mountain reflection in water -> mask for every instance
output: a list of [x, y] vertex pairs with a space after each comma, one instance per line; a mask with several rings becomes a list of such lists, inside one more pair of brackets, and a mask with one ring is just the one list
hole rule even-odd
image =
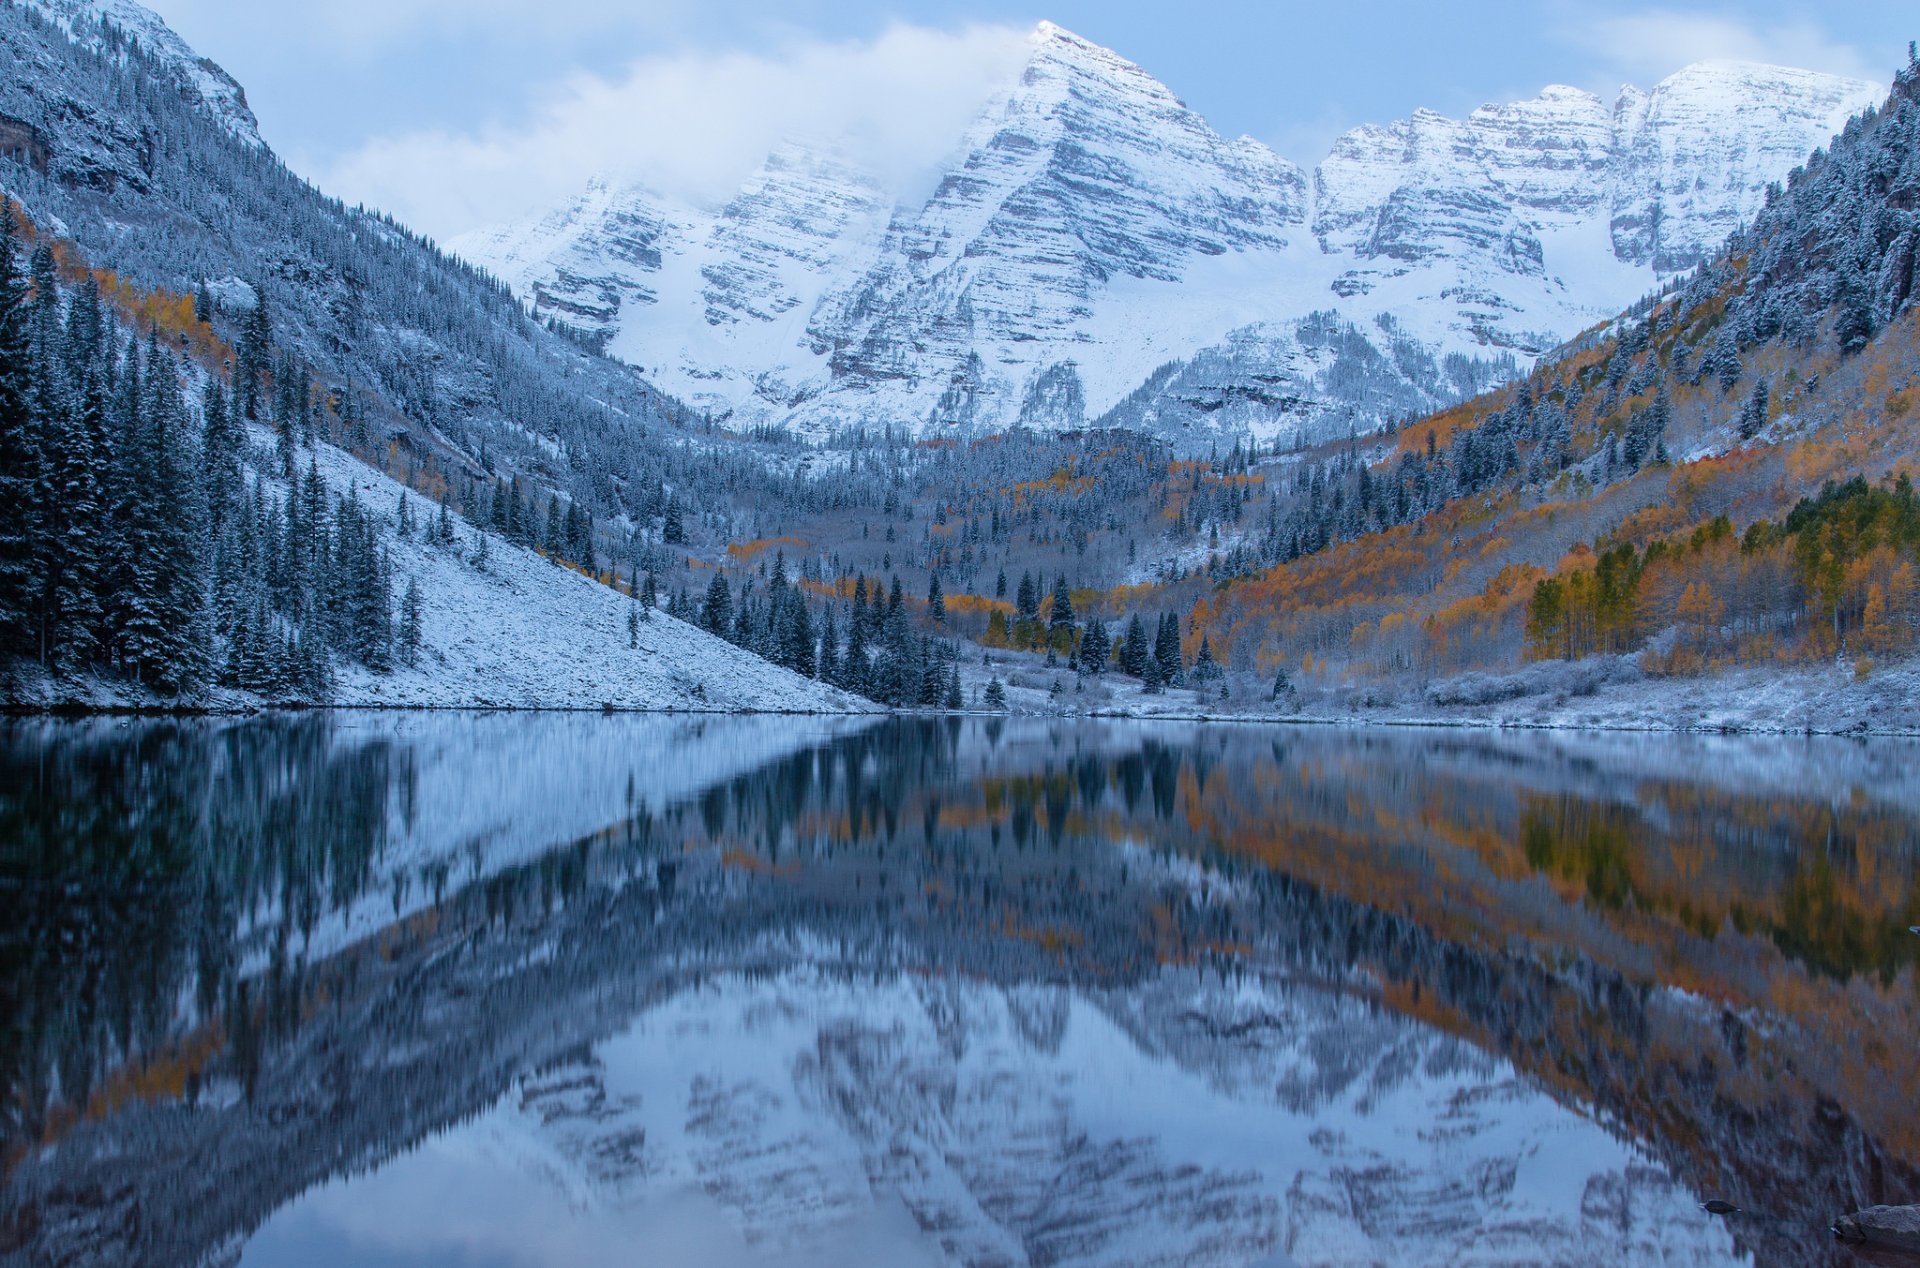
[[[1089, 722], [350, 714], [184, 722], [0, 722], [1, 1257], [29, 1264], [1114, 1263], [1845, 1263], [1824, 1225], [1844, 1209], [1920, 1196], [1920, 793], [1912, 745], [1836, 741], [1397, 732]], [[1706, 1196], [1744, 1208], [1726, 1220], [1699, 1211]]]

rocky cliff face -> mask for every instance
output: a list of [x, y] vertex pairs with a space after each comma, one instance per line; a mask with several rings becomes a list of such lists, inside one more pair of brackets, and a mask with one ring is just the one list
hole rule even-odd
[[112, 56], [132, 41], [170, 72], [183, 96], [201, 107], [237, 139], [251, 146], [265, 148], [242, 86], [220, 66], [197, 53], [153, 11], [131, 0], [21, 0], [22, 6], [56, 25], [82, 44]]
[[[1454, 120], [1432, 113], [1348, 133], [1310, 176], [1252, 139], [1224, 139], [1140, 67], [1050, 24], [1040, 25], [1022, 73], [975, 120], [930, 198], [904, 203], [840, 159], [791, 147], [776, 154], [718, 214], [674, 207], [637, 189], [603, 185], [538, 224], [468, 236], [454, 248], [497, 271], [549, 315], [587, 329], [671, 390], [736, 423], [783, 423], [817, 435], [848, 425], [892, 425], [930, 432], [1016, 425], [1069, 428], [1104, 417], [1182, 437], [1248, 432], [1263, 439], [1365, 429], [1454, 398], [1611, 313], [1702, 258], [1761, 205], [1765, 189], [1880, 94], [1873, 85], [1806, 72], [1723, 62], [1691, 66], [1648, 92], [1626, 87], [1613, 103], [1565, 86]], [[1331, 374], [1328, 343], [1359, 344]]]

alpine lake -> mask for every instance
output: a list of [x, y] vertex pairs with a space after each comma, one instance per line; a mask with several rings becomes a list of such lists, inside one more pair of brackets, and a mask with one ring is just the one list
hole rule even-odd
[[1897, 740], [1271, 726], [979, 717], [853, 718], [335, 712], [225, 719], [0, 720], [0, 1263], [29, 1265], [526, 1266], [609, 1264], [1854, 1264], [1828, 1225], [1859, 1206], [1920, 1201], [1920, 892], [1920, 744]]

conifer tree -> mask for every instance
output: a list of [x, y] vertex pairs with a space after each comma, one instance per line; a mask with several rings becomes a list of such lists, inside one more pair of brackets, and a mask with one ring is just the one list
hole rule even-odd
[[34, 652], [32, 635], [34, 591], [33, 560], [35, 551], [34, 518], [39, 462], [36, 428], [31, 412], [31, 350], [29, 341], [27, 283], [17, 257], [17, 231], [11, 202], [0, 196], [0, 652], [26, 656]]
[[410, 577], [403, 601], [400, 628], [400, 653], [403, 664], [414, 666], [418, 665], [422, 642], [422, 621], [421, 600], [417, 578]]
[[239, 411], [246, 419], [258, 419], [260, 414], [262, 378], [268, 370], [273, 342], [272, 325], [265, 288], [257, 284], [254, 288], [256, 301], [243, 324], [241, 337], [236, 350], [235, 390]]
[[733, 607], [729, 586], [723, 574], [716, 574], [709, 586], [702, 615], [702, 625], [711, 633], [722, 638], [731, 638], [733, 627]]
[[826, 612], [821, 636], [817, 667], [819, 679], [837, 686], [845, 686], [844, 677], [839, 659], [837, 623], [833, 607], [829, 606]]
[[1103, 621], [1096, 619], [1088, 622], [1082, 637], [1079, 655], [1079, 664], [1093, 675], [1098, 676], [1104, 673], [1111, 651], [1111, 641]]
[[1131, 677], [1145, 678], [1152, 655], [1152, 648], [1140, 617], [1136, 612], [1131, 617], [1127, 626], [1120, 652], [1120, 669]]
[[1066, 577], [1062, 573], [1058, 578], [1054, 589], [1049, 619], [1050, 632], [1056, 632], [1070, 628], [1074, 624], [1075, 616], [1071, 596]]

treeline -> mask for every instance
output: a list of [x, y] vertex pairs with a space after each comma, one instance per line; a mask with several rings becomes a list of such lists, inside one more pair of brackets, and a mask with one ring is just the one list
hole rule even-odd
[[[260, 692], [326, 698], [336, 657], [382, 671], [418, 650], [418, 594], [411, 587], [396, 619], [393, 574], [373, 518], [355, 492], [333, 493], [310, 461], [305, 478], [270, 485], [247, 455], [245, 423], [264, 416], [269, 349], [244, 340], [233, 394], [209, 380], [198, 412], [185, 405], [192, 376], [151, 334], [144, 344], [114, 320], [91, 277], [63, 296], [52, 251], [43, 243], [21, 269], [14, 217], [0, 210], [0, 645], [9, 659], [67, 679], [95, 676], [132, 682], [169, 697], [213, 682]], [[296, 431], [289, 411], [278, 419], [284, 438]], [[291, 470], [291, 450], [274, 460]]]
[[1827, 485], [1817, 497], [1802, 499], [1782, 521], [1757, 521], [1739, 536], [1725, 516], [1698, 526], [1690, 534], [1656, 540], [1640, 551], [1631, 542], [1575, 557], [1536, 585], [1526, 608], [1527, 648], [1533, 659], [1575, 659], [1596, 653], [1642, 651], [1645, 667], [1658, 672], [1691, 673], [1721, 664], [1816, 660], [1842, 654], [1867, 657], [1910, 650], [1920, 629], [1920, 499], [1904, 473], [1886, 487], [1873, 487], [1860, 477]]
[[899, 578], [895, 576], [890, 593], [863, 577], [856, 579], [843, 633], [841, 615], [830, 602], [817, 621], [803, 591], [788, 579], [784, 552], [779, 552], [763, 592], [751, 576], [743, 581], [738, 593], [724, 574], [716, 572], [701, 600], [680, 592], [668, 601], [667, 612], [802, 675], [820, 680], [883, 704], [898, 707], [960, 708], [964, 704], [958, 677], [958, 649], [951, 641], [935, 639], [916, 630], [909, 616]]
[[[1239, 663], [1345, 665], [1373, 674], [1508, 668], [1523, 651], [1539, 658], [1642, 648], [1668, 627], [1693, 631], [1660, 644], [1648, 662], [1682, 667], [1707, 660], [1883, 644], [1885, 630], [1859, 635], [1873, 584], [1895, 611], [1902, 584], [1892, 573], [1856, 585], [1823, 636], [1796, 626], [1806, 607], [1784, 592], [1809, 574], [1773, 549], [1740, 554], [1747, 576], [1680, 577], [1677, 554], [1649, 562], [1642, 548], [1656, 533], [1630, 528], [1600, 551], [1581, 551], [1544, 571], [1535, 544], [1560, 508], [1598, 504], [1617, 486], [1627, 516], [1638, 511], [1631, 481], [1681, 448], [1720, 456], [1688, 464], [1682, 487], [1727, 490], [1746, 468], [1740, 455], [1797, 437], [1810, 422], [1847, 417], [1871, 426], [1906, 414], [1913, 398], [1865, 369], [1861, 355], [1887, 329], [1910, 318], [1920, 279], [1920, 213], [1906, 193], [1920, 177], [1920, 63], [1909, 60], [1882, 109], [1866, 111], [1769, 195], [1765, 209], [1696, 272], [1632, 308], [1606, 336], [1582, 342], [1496, 395], [1408, 424], [1370, 454], [1357, 447], [1302, 469], [1263, 509], [1258, 558], [1280, 561], [1199, 599], [1194, 616]], [[1698, 550], [1712, 555], [1742, 545], [1708, 533]], [[1864, 453], [1840, 471], [1867, 466]]]

